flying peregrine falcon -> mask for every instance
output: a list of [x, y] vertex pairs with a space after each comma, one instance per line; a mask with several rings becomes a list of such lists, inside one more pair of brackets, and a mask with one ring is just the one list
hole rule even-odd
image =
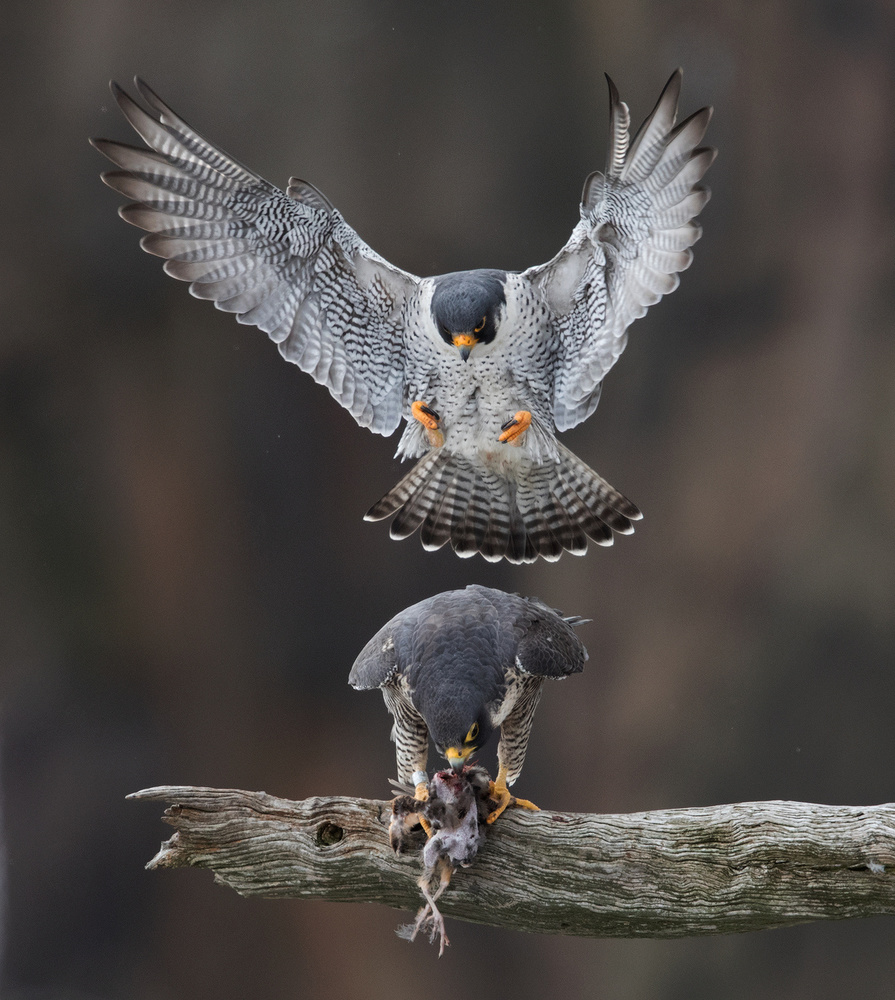
[[150, 149], [99, 139], [92, 143], [120, 169], [103, 174], [104, 182], [133, 201], [119, 210], [124, 220], [149, 232], [140, 242], [144, 250], [167, 259], [165, 272], [190, 283], [190, 292], [266, 332], [284, 356], [325, 386], [361, 425], [388, 436], [406, 419], [397, 455], [422, 460], [365, 515], [371, 521], [394, 515], [389, 534], [402, 539], [419, 529], [424, 548], [437, 549], [449, 541], [457, 554], [518, 563], [586, 551], [588, 539], [611, 545], [614, 532], [630, 533], [640, 510], [557, 440], [556, 434], [585, 420], [597, 407], [603, 379], [624, 349], [629, 324], [676, 286], [702, 230], [694, 220], [710, 196], [699, 183], [716, 152], [700, 145], [712, 111], [706, 107], [675, 126], [682, 73], [675, 71], [639, 132], [629, 141], [629, 112], [610, 79], [610, 134], [606, 173], [593, 172], [584, 184], [579, 220], [563, 249], [550, 261], [519, 273], [487, 268], [421, 279], [394, 266], [366, 245], [321, 192], [296, 177], [281, 191], [201, 137], [138, 78], [135, 85], [151, 110], [146, 112], [113, 82], [112, 91], [125, 116]]
[[[534, 714], [545, 678], [561, 679], [582, 670], [588, 654], [573, 629], [585, 619], [564, 617], [539, 601], [472, 584], [465, 589], [441, 593], [408, 608], [393, 618], [367, 643], [352, 667], [348, 682], [356, 689], [381, 688], [387, 709], [395, 719], [392, 736], [395, 741], [399, 779], [415, 786], [419, 798], [426, 794], [429, 737], [454, 770], [461, 770], [474, 753], [484, 747], [495, 729], [501, 729], [497, 753], [499, 769], [492, 793], [499, 806], [487, 819], [492, 823], [514, 799], [507, 789], [521, 773]], [[523, 799], [517, 803], [536, 809]]]

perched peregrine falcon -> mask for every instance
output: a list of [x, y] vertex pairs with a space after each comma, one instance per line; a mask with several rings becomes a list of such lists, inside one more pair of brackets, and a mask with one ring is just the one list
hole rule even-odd
[[190, 292], [266, 332], [288, 359], [325, 386], [361, 425], [388, 436], [406, 419], [397, 455], [422, 460], [365, 515], [373, 521], [394, 514], [390, 536], [404, 539], [418, 529], [425, 549], [437, 549], [449, 541], [457, 554], [519, 563], [586, 551], [588, 538], [606, 546], [641, 516], [639, 509], [560, 443], [555, 435], [587, 419], [597, 406], [603, 378], [623, 351], [629, 324], [676, 286], [702, 230], [694, 220], [710, 196], [699, 183], [716, 152], [700, 145], [712, 111], [706, 107], [675, 126], [682, 73], [676, 71], [634, 139], [629, 141], [629, 113], [610, 80], [610, 134], [606, 173], [593, 172], [585, 181], [578, 225], [553, 260], [519, 273], [487, 268], [422, 279], [391, 265], [366, 245], [319, 190], [293, 177], [284, 193], [203, 139], [139, 79], [136, 83], [150, 114], [113, 83], [111, 88], [124, 114], [150, 150], [99, 139], [93, 144], [120, 169], [104, 173], [104, 182], [133, 201], [119, 210], [124, 220], [149, 232], [140, 243], [145, 250], [167, 259], [166, 273], [191, 283]]
[[[384, 626], [366, 645], [352, 667], [348, 682], [356, 689], [381, 688], [387, 709], [395, 719], [392, 736], [395, 741], [399, 779], [416, 786], [418, 797], [426, 794], [429, 737], [454, 770], [461, 770], [474, 753], [484, 747], [495, 729], [501, 729], [497, 753], [499, 771], [491, 793], [500, 805], [487, 819], [492, 823], [513, 799], [508, 790], [522, 770], [533, 717], [545, 678], [560, 679], [582, 670], [588, 654], [573, 629], [584, 620], [576, 617], [565, 618], [539, 601], [472, 584], [465, 589], [441, 593], [404, 610]], [[522, 799], [517, 802], [536, 809]]]

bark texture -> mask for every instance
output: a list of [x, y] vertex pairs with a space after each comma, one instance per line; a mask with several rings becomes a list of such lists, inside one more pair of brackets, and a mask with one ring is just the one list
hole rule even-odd
[[[601, 937], [675, 937], [747, 931], [811, 921], [895, 913], [895, 804], [858, 807], [770, 801], [615, 815], [510, 811], [498, 820], [471, 868], [458, 870], [438, 906], [447, 917], [527, 931]], [[375, 902], [416, 911], [421, 902], [417, 881], [422, 872], [418, 851], [396, 856], [387, 843], [390, 802], [333, 796], [290, 801], [259, 792], [197, 787], [159, 786], [131, 794], [130, 799], [170, 802], [163, 818], [177, 830], [146, 867], [151, 868], [195, 866], [212, 869], [216, 880], [247, 896], [320, 898], [334, 901]]]

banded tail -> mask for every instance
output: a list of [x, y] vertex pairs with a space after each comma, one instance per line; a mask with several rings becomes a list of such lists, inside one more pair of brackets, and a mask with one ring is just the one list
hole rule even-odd
[[555, 562], [565, 549], [579, 556], [586, 552], [589, 538], [600, 545], [612, 545], [615, 532], [628, 535], [634, 531], [632, 522], [643, 517], [638, 508], [559, 442], [559, 461], [521, 462], [509, 476], [443, 448], [433, 449], [420, 460], [407, 475], [367, 512], [365, 520], [380, 520], [395, 514], [389, 533], [393, 539], [404, 539], [419, 529], [423, 548], [436, 551], [449, 541], [457, 555], [468, 558], [478, 552], [494, 563], [505, 557], [511, 563], [532, 563], [539, 557]]

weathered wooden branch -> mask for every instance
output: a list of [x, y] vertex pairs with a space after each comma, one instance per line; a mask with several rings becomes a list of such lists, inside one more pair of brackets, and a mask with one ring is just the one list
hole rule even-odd
[[[599, 815], [511, 810], [498, 820], [471, 868], [458, 870], [438, 906], [447, 917], [527, 931], [606, 937], [671, 937], [747, 931], [811, 921], [895, 913], [895, 804], [860, 807], [772, 801], [616, 815]], [[395, 856], [387, 843], [390, 802], [342, 797], [322, 797], [290, 802], [264, 793], [194, 787], [161, 786], [134, 793], [128, 798], [171, 802], [163, 818], [177, 829], [147, 868], [195, 866], [213, 869], [216, 880], [244, 895], [375, 902], [416, 911], [422, 901], [417, 883], [421, 868], [418, 852]]]

